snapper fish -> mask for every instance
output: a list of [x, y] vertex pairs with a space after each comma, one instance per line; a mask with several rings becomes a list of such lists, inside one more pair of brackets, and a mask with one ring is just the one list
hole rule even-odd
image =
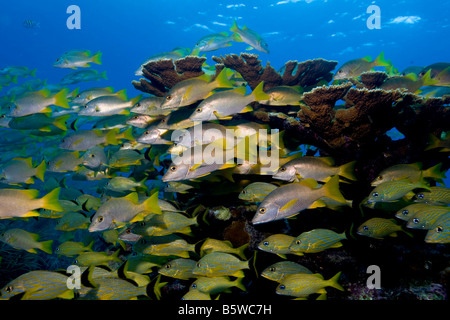
[[253, 182], [246, 186], [241, 192], [238, 197], [240, 199], [246, 201], [253, 202], [257, 203], [262, 201], [273, 191], [279, 187], [275, 185], [270, 183], [264, 182]]
[[200, 255], [203, 256], [209, 253], [214, 252], [221, 252], [234, 254], [238, 255], [241, 259], [246, 259], [245, 252], [244, 254], [245, 249], [250, 245], [247, 243], [235, 249], [230, 241], [224, 241], [211, 238], [207, 238], [204, 242], [200, 248]]
[[[229, 30], [238, 34], [242, 42], [244, 42], [251, 46], [251, 48], [253, 48], [257, 50], [266, 53], [270, 53], [269, 48], [267, 43], [266, 42], [259, 34], [245, 26], [242, 29], [238, 27], [236, 21], [234, 21], [232, 26]], [[239, 40], [234, 40], [237, 41]]]
[[178, 279], [187, 280], [194, 278], [198, 277], [191, 272], [195, 267], [197, 261], [191, 259], [185, 258], [178, 258], [170, 261], [161, 266], [158, 270], [158, 273], [166, 276]]
[[198, 290], [205, 293], [212, 294], [217, 294], [223, 292], [231, 292], [231, 288], [236, 287], [243, 291], [246, 291], [246, 288], [243, 283], [243, 278], [237, 278], [234, 280], [230, 280], [229, 277], [198, 277], [190, 286], [189, 290]]
[[194, 50], [198, 50], [200, 52], [205, 52], [214, 51], [226, 47], [231, 46], [231, 41], [235, 41], [242, 42], [241, 38], [234, 32], [231, 36], [226, 32], [220, 32], [222, 33], [210, 34], [205, 36], [199, 39], [194, 46]]
[[394, 165], [386, 169], [382, 170], [376, 178], [372, 181], [371, 186], [377, 186], [383, 182], [388, 181], [402, 180], [406, 179], [412, 182], [419, 182], [421, 178], [429, 178], [438, 181], [442, 181], [442, 179], [445, 179], [445, 172], [441, 172], [442, 162], [436, 165], [425, 170], [422, 169], [421, 163], [414, 163], [410, 164], [400, 164]]
[[450, 205], [450, 188], [437, 186], [431, 186], [428, 191], [424, 192], [420, 192], [416, 194], [413, 198], [413, 201], [422, 203], [426, 203], [432, 205], [441, 205], [446, 206]]
[[46, 164], [44, 160], [37, 166], [33, 166], [32, 159], [31, 157], [29, 158], [15, 158], [7, 162], [4, 166], [0, 167], [0, 181], [4, 180], [7, 184], [18, 184], [23, 183], [30, 184], [34, 183], [33, 176], [44, 182], [44, 177], [46, 170]]
[[67, 150], [76, 151], [84, 151], [92, 148], [98, 145], [116, 145], [120, 144], [122, 140], [134, 140], [132, 133], [132, 127], [122, 132], [121, 133], [119, 128], [114, 129], [106, 130], [95, 129], [89, 130], [79, 130], [65, 136], [61, 141], [59, 148]]
[[357, 234], [377, 239], [382, 239], [388, 236], [395, 237], [397, 236], [397, 232], [402, 231], [406, 233], [399, 224], [398, 225], [394, 219], [377, 218], [373, 218], [368, 220], [361, 224], [357, 230]]
[[93, 216], [91, 223], [88, 229], [91, 232], [101, 231], [116, 228], [132, 222], [142, 220], [142, 216], [154, 213], [155, 214], [161, 214], [161, 210], [158, 204], [158, 193], [156, 192], [142, 203], [137, 202], [139, 201], [137, 193], [133, 192], [126, 196], [119, 198], [112, 198], [101, 205]]
[[257, 224], [264, 223], [294, 216], [301, 211], [309, 208], [324, 207], [325, 203], [319, 199], [325, 197], [336, 200], [341, 203], [347, 204], [339, 189], [338, 175], [331, 178], [326, 184], [319, 188], [317, 182], [311, 179], [306, 179], [297, 183], [293, 183], [279, 187], [269, 194], [260, 204], [255, 215], [252, 220], [252, 224]]
[[90, 63], [95, 63], [100, 65], [102, 63], [101, 60], [102, 54], [100, 51], [93, 55], [92, 56], [90, 50], [73, 50], [66, 52], [60, 57], [56, 60], [53, 66], [59, 68], [67, 68], [76, 69], [79, 67], [91, 67]]
[[247, 88], [242, 86], [235, 89], [225, 91], [217, 92], [206, 98], [197, 106], [195, 110], [189, 118], [192, 121], [208, 121], [220, 119], [231, 119], [231, 116], [238, 113], [244, 113], [254, 110], [248, 106], [251, 102], [263, 100], [267, 100], [269, 97], [263, 90], [264, 83], [260, 82], [250, 94], [246, 95]]
[[371, 193], [366, 201], [369, 205], [370, 203], [385, 202], [390, 202], [398, 200], [405, 196], [412, 191], [416, 189], [423, 189], [430, 190], [429, 186], [421, 182], [417, 182], [413, 183], [408, 180], [399, 180], [397, 181], [386, 181], [378, 185], [374, 189]]
[[138, 96], [130, 100], [125, 97], [114, 95], [116, 96], [101, 96], [90, 101], [81, 109], [78, 115], [92, 116], [97, 117], [102, 117], [121, 114], [123, 115], [127, 115], [130, 113], [129, 109], [142, 97]]
[[53, 95], [48, 89], [43, 89], [39, 91], [29, 92], [19, 97], [12, 102], [9, 106], [9, 112], [6, 113], [6, 116], [13, 117], [20, 117], [30, 115], [36, 113], [52, 113], [51, 105], [55, 105], [64, 108], [69, 109], [70, 107], [67, 99], [68, 89], [66, 88]]
[[61, 81], [60, 80], [60, 85], [66, 86], [67, 85], [75, 84], [80, 82], [93, 81], [98, 81], [103, 79], [107, 79], [106, 72], [107, 71], [104, 71], [100, 73], [96, 70], [92, 69], [87, 69], [89, 70], [81, 70], [70, 73], [63, 77]]
[[341, 66], [336, 73], [332, 79], [337, 80], [348, 78], [355, 78], [359, 76], [364, 72], [370, 71], [373, 67], [383, 66], [388, 67], [391, 65], [384, 57], [384, 52], [381, 52], [377, 58], [372, 61], [370, 56], [364, 57], [365, 58], [356, 59], [348, 61]]
[[227, 77], [227, 68], [223, 68], [223, 69], [214, 80], [210, 80], [210, 76], [204, 75], [194, 78], [184, 80], [179, 82], [172, 87], [164, 98], [164, 100], [161, 105], [161, 109], [174, 109], [192, 104], [211, 95], [213, 90], [219, 88], [233, 88], [233, 84]]
[[37, 234], [31, 233], [22, 229], [17, 228], [13, 228], [5, 231], [0, 234], [0, 241], [1, 241], [13, 247], [13, 248], [25, 250], [31, 253], [38, 253], [35, 249], [39, 249], [49, 254], [52, 254], [52, 246], [53, 240], [50, 240], [39, 242], [40, 236]]
[[29, 69], [28, 67], [20, 66], [6, 66], [8, 67], [1, 68], [0, 71], [0, 75], [6, 75], [22, 77], [26, 77], [30, 76], [35, 77], [37, 69]]
[[41, 198], [37, 198], [39, 194], [39, 190], [31, 189], [23, 190], [25, 189], [0, 189], [0, 203], [3, 203], [0, 207], [0, 219], [19, 217], [24, 217], [39, 216], [39, 212], [35, 210], [40, 208], [57, 211], [63, 210], [58, 200], [58, 199], [61, 188], [56, 188]]

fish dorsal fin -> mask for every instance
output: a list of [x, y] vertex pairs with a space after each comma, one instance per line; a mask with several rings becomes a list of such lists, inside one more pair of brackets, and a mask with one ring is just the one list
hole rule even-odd
[[334, 166], [335, 163], [333, 158], [331, 157], [321, 157], [320, 159], [327, 164], [331, 166]]
[[231, 91], [244, 95], [246, 94], [247, 90], [246, 86], [240, 86], [236, 88]]
[[38, 197], [39, 193], [39, 191], [35, 189], [28, 189], [27, 190], [23, 190], [19, 191], [26, 195], [31, 199], [34, 199]]
[[138, 194], [135, 192], [133, 192], [123, 197], [123, 199], [126, 199], [136, 204], [137, 203], [139, 202]]
[[371, 56], [366, 56], [361, 59], [363, 60], [369, 62], [372, 60]]
[[324, 278], [321, 274], [317, 273], [313, 274], [312, 275], [322, 280], [324, 280]]
[[228, 37], [229, 34], [228, 33], [224, 31], [225, 32], [220, 32], [219, 34], [224, 36], [227, 37]]
[[409, 79], [413, 81], [417, 81], [418, 80], [418, 76], [414, 73], [410, 73], [404, 76], [404, 77]]
[[46, 98], [50, 96], [51, 95], [51, 91], [48, 89], [43, 89], [41, 90], [36, 92], [38, 93]]

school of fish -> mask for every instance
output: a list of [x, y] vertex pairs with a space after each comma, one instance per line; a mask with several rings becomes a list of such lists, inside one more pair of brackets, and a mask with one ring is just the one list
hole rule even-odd
[[[450, 242], [450, 189], [442, 183], [446, 177], [440, 163], [425, 169], [420, 163], [400, 164], [384, 169], [372, 183], [373, 189], [361, 206], [383, 210], [383, 205], [403, 201], [407, 203], [389, 219], [381, 217], [368, 219], [354, 230], [335, 230], [317, 228], [302, 232], [272, 233], [259, 243], [256, 250], [250, 250], [249, 243], [238, 246], [216, 234], [200, 239], [195, 236], [201, 228], [208, 228], [210, 218], [199, 203], [189, 207], [177, 200], [179, 195], [203, 193], [202, 183], [215, 181], [244, 182], [219, 192], [234, 193], [236, 205], [254, 205], [256, 209], [250, 223], [256, 228], [281, 220], [302, 219], [301, 212], [323, 208], [337, 210], [355, 207], [351, 199], [346, 199], [341, 191], [341, 185], [356, 182], [355, 161], [336, 166], [332, 158], [306, 154], [307, 145], [289, 151], [281, 141], [288, 138], [272, 130], [264, 143], [261, 132], [270, 129], [264, 124], [234, 119], [236, 114], [252, 112], [251, 103], [281, 106], [298, 106], [302, 98], [303, 87], [281, 87], [264, 91], [262, 82], [253, 90], [249, 90], [238, 73], [226, 68], [216, 75], [205, 65], [205, 75], [177, 82], [164, 97], [139, 95], [130, 98], [124, 89], [116, 91], [111, 87], [92, 87], [81, 91], [73, 86], [78, 83], [106, 79], [106, 74], [90, 68], [101, 64], [102, 53], [85, 50], [73, 50], [64, 53], [54, 61], [54, 68], [81, 69], [68, 73], [57, 86], [36, 78], [36, 71], [14, 65], [0, 69], [0, 90], [17, 83], [19, 78], [34, 78], [3, 92], [1, 99], [0, 213], [1, 225], [0, 241], [11, 250], [24, 250], [31, 254], [50, 255], [71, 259], [71, 264], [80, 267], [83, 281], [78, 288], [70, 288], [71, 274], [61, 269], [28, 271], [4, 284], [1, 290], [1, 299], [77, 299], [124, 300], [141, 298], [165, 299], [165, 289], [175, 280], [187, 284], [181, 299], [190, 300], [220, 299], [222, 294], [251, 291], [251, 282], [244, 281], [255, 273], [277, 283], [275, 293], [297, 299], [326, 299], [327, 287], [344, 292], [346, 287], [339, 283], [340, 270], [327, 277], [298, 263], [303, 256], [341, 248], [358, 236], [382, 239], [402, 232], [409, 237], [408, 228], [427, 230], [424, 242], [446, 244]], [[240, 28], [235, 22], [229, 31], [202, 37], [192, 50], [179, 48], [149, 57], [135, 73], [141, 75], [144, 64], [161, 59], [176, 59], [229, 46], [233, 42], [244, 42], [258, 51], [269, 53], [268, 45], [260, 35], [246, 27]], [[399, 88], [418, 93], [422, 87], [435, 86], [425, 96], [437, 96], [439, 88], [449, 86], [449, 64], [434, 65], [401, 75], [383, 85], [385, 89]], [[357, 77], [375, 67], [386, 67], [386, 72], [395, 72], [382, 53], [373, 61], [368, 57], [347, 62], [335, 73], [334, 81]], [[255, 155], [245, 141], [252, 141], [276, 159], [277, 168], [266, 169], [261, 154]], [[433, 137], [428, 148], [449, 152], [448, 138]], [[256, 262], [273, 253], [280, 261], [257, 271]], [[52, 232], [32, 228], [37, 224], [47, 226]], [[2, 262], [8, 260], [8, 255], [2, 255]]]

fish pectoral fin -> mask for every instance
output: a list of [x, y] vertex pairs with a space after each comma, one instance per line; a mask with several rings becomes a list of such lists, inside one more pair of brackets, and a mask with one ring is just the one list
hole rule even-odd
[[287, 259], [287, 256], [284, 254], [277, 254], [278, 256], [284, 259]]
[[197, 163], [188, 170], [190, 171], [194, 171], [198, 169], [203, 163], [202, 161], [201, 163]]
[[213, 113], [218, 119], [227, 120], [231, 120], [232, 118], [232, 116], [224, 116], [220, 115], [217, 111], [213, 111]]
[[312, 209], [320, 207], [326, 207], [326, 205], [323, 201], [319, 199], [320, 200], [316, 200], [310, 207], [307, 208]]
[[284, 205], [284, 206], [280, 208], [280, 211], [282, 211], [290, 209], [297, 203], [298, 199], [295, 199], [291, 200]]

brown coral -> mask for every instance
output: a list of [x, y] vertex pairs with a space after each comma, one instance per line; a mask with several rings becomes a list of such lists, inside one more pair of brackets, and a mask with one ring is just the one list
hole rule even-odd
[[266, 67], [262, 67], [261, 62], [256, 54], [241, 53], [239, 56], [235, 54], [227, 55], [219, 57], [211, 57], [215, 62], [223, 64], [226, 67], [238, 71], [253, 90], [261, 81], [264, 81], [264, 90], [270, 89], [280, 85], [293, 86], [298, 85], [304, 87], [309, 87], [314, 86], [323, 81], [327, 82], [331, 81], [333, 75], [331, 72], [338, 63], [335, 61], [329, 61], [322, 59], [309, 60], [299, 63], [296, 61], [290, 61], [285, 64], [283, 74], [278, 73], [267, 61]]
[[133, 81], [132, 83], [136, 89], [158, 96], [164, 96], [169, 89], [179, 82], [183, 80], [203, 75], [202, 66], [206, 59], [205, 57], [187, 56], [187, 57], [174, 61], [171, 59], [163, 59], [155, 61], [152, 61], [143, 66], [143, 74], [146, 79], [141, 78], [140, 81]]

